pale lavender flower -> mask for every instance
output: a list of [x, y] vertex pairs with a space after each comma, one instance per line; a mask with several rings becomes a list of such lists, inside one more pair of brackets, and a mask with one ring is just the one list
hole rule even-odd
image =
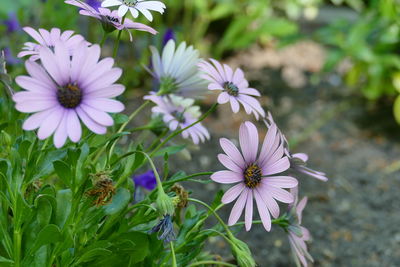
[[289, 241], [291, 248], [293, 256], [298, 267], [302, 266], [307, 267], [308, 265], [307, 260], [313, 263], [313, 259], [308, 252], [307, 246], [305, 242], [311, 240], [311, 236], [309, 232], [306, 228], [302, 226], [302, 213], [307, 203], [307, 197], [305, 197], [298, 203], [298, 187], [291, 189], [291, 193], [294, 198], [294, 202], [289, 205], [288, 219], [289, 223], [287, 230]]
[[[159, 96], [154, 93], [146, 96], [143, 99], [150, 100], [157, 105], [151, 109], [154, 114], [160, 114], [163, 118], [164, 123], [168, 126], [171, 131], [174, 131], [178, 129], [183, 129], [195, 122], [200, 118], [201, 114], [199, 106], [194, 106], [194, 100], [189, 98], [185, 98], [175, 95]], [[202, 142], [210, 138], [209, 132], [207, 130], [201, 123], [198, 123], [182, 132], [182, 138], [191, 138], [195, 144]]]
[[119, 17], [123, 17], [129, 10], [134, 18], [138, 17], [140, 11], [149, 21], [153, 21], [153, 17], [149, 10], [158, 12], [162, 14], [164, 13], [164, 9], [166, 8], [165, 4], [159, 1], [136, 0], [106, 0], [102, 3], [102, 7], [119, 6], [118, 13]]
[[258, 155], [258, 146], [259, 138], [256, 126], [250, 122], [246, 122], [241, 125], [239, 133], [240, 152], [232, 142], [225, 138], [220, 139], [220, 145], [226, 154], [219, 154], [217, 159], [229, 170], [219, 171], [211, 175], [211, 179], [218, 183], [227, 184], [236, 184], [225, 193], [222, 198], [222, 203], [226, 204], [238, 199], [233, 207], [228, 221], [229, 225], [234, 225], [240, 217], [245, 207], [245, 222], [246, 230], [249, 231], [252, 225], [253, 217], [253, 198], [256, 200], [257, 206], [264, 228], [269, 232], [271, 228], [271, 219], [270, 214], [275, 218], [279, 218], [279, 207], [276, 200], [286, 203], [292, 203], [294, 199], [292, 195], [282, 188], [291, 188], [296, 187], [298, 183], [296, 179], [288, 176], [281, 175], [281, 173], [287, 170], [290, 165], [289, 160], [284, 154], [284, 149], [279, 138], [276, 127], [272, 127], [268, 131]]
[[97, 44], [89, 47], [83, 42], [73, 51], [72, 56], [65, 44], [60, 42], [55, 44], [54, 51], [46, 47], [39, 48], [38, 54], [41, 64], [28, 60], [24, 62], [29, 76], [20, 76], [16, 77], [16, 83], [27, 91], [17, 92], [13, 97], [18, 111], [25, 113], [34, 113], [23, 124], [23, 130], [33, 130], [38, 129], [38, 139], [46, 139], [54, 133], [54, 143], [57, 148], [62, 147], [68, 138], [74, 142], [78, 142], [82, 136], [81, 120], [92, 132], [105, 135], [107, 126], [113, 125], [113, 119], [108, 113], [120, 112], [125, 108], [122, 103], [111, 98], [118, 96], [125, 90], [124, 85], [114, 84], [122, 74], [122, 70], [118, 68], [113, 68], [114, 60], [110, 58], [106, 58], [99, 61], [100, 53], [100, 48]]
[[79, 0], [68, 0], [64, 2], [81, 8], [82, 9], [78, 12], [82, 15], [96, 18], [102, 23], [103, 29], [107, 32], [112, 32], [117, 29], [118, 30], [126, 30], [129, 34], [131, 42], [133, 40], [132, 36], [129, 30], [131, 29], [135, 30], [144, 31], [148, 32], [152, 34], [157, 34], [157, 31], [153, 29], [153, 28], [141, 23], [137, 23], [127, 18], [124, 20], [119, 16], [117, 11], [112, 11], [106, 8], [98, 8], [97, 10], [85, 3]]
[[87, 45], [90, 45], [82, 36], [77, 34], [75, 36], [73, 31], [69, 30], [62, 32], [57, 28], [53, 28], [49, 31], [42, 29], [36, 30], [30, 27], [24, 27], [23, 30], [31, 36], [37, 43], [30, 42], [26, 42], [23, 47], [21, 52], [17, 56], [19, 57], [30, 56], [30, 60], [36, 61], [35, 60], [39, 59], [39, 51], [41, 47], [47, 47], [53, 49], [56, 43], [60, 42], [64, 43], [64, 44], [67, 49], [70, 56], [72, 55], [74, 50], [83, 42]]
[[181, 95], [185, 97], [198, 98], [204, 95], [207, 90], [205, 81], [201, 77], [197, 65], [200, 61], [199, 56], [199, 52], [191, 46], [187, 46], [185, 42], [180, 43], [177, 48], [174, 40], [169, 40], [165, 47], [164, 47], [161, 55], [155, 47], [150, 47], [152, 54], [152, 62], [153, 72], [149, 71], [157, 81], [160, 86], [159, 94], [174, 94]]
[[226, 64], [223, 65], [213, 59], [209, 59], [214, 65], [206, 61], [197, 64], [204, 73], [202, 77], [209, 81], [208, 90], [218, 90], [222, 91], [219, 95], [217, 100], [220, 105], [229, 102], [234, 113], [238, 112], [240, 108], [238, 103], [242, 104], [247, 114], [253, 113], [258, 121], [260, 115], [264, 118], [265, 113], [259, 102], [255, 97], [261, 96], [260, 95], [259, 91], [253, 88], [249, 88], [249, 83], [245, 78], [242, 70], [238, 67], [235, 71]]
[[12, 12], [8, 14], [8, 19], [4, 20], [3, 23], [7, 28], [7, 33], [12, 33], [21, 30], [21, 26], [20, 25], [17, 17], [15, 13]]
[[[278, 133], [285, 149], [285, 155], [289, 158], [290, 162], [290, 169], [291, 169], [299, 173], [301, 173], [317, 179], [323, 181], [327, 181], [328, 179], [325, 173], [317, 171], [307, 167], [308, 155], [304, 153], [297, 153], [293, 154], [291, 153], [289, 148], [289, 144], [284, 134], [279, 130], [278, 129]], [[268, 112], [268, 114], [265, 120], [265, 122], [268, 127], [272, 127], [272, 125], [276, 125], [270, 112]]]

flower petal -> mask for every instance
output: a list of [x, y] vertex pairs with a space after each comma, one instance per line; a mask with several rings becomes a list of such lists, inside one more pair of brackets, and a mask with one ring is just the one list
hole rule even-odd
[[210, 178], [214, 181], [220, 183], [224, 184], [228, 184], [235, 183], [243, 181], [243, 175], [235, 172], [224, 170], [226, 171], [219, 171], [212, 174]]
[[244, 168], [246, 164], [241, 154], [234, 144], [229, 140], [225, 138], [221, 138], [220, 141], [221, 148], [222, 148], [225, 153], [229, 156], [231, 160], [239, 166], [239, 167]]
[[222, 203], [227, 204], [235, 200], [241, 193], [245, 188], [245, 186], [243, 183], [239, 183], [232, 187], [227, 191], [224, 194], [221, 200]]
[[247, 197], [249, 192], [249, 189], [245, 188], [239, 197], [232, 209], [228, 220], [228, 225], [230, 226], [235, 224], [239, 219], [241, 215], [247, 201]]

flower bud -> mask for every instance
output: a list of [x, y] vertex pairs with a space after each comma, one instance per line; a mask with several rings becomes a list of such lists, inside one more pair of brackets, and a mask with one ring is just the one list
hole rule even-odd
[[251, 254], [251, 252], [247, 244], [240, 240], [234, 237], [231, 237], [231, 243], [232, 247], [231, 247], [233, 255], [235, 256], [237, 262], [240, 267], [254, 267], [257, 265], [256, 264]]
[[156, 205], [159, 212], [163, 215], [173, 215], [174, 213], [174, 204], [172, 199], [163, 191], [158, 190], [158, 196], [156, 200]]
[[11, 136], [6, 132], [3, 129], [0, 134], [0, 143], [3, 145], [8, 147], [9, 146], [12, 144]]

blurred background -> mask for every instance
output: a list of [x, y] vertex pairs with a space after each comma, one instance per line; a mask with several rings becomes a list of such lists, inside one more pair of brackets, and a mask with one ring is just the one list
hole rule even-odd
[[[161, 48], [170, 37], [191, 44], [201, 51], [202, 57], [212, 57], [244, 70], [251, 85], [262, 92], [262, 105], [272, 113], [290, 142], [292, 151], [309, 153], [310, 167], [326, 172], [330, 180], [326, 183], [300, 176], [301, 192], [309, 197], [309, 203], [304, 213], [304, 226], [310, 230], [314, 239], [309, 249], [315, 260], [314, 266], [400, 266], [400, 218], [398, 214], [400, 199], [400, 61], [400, 1], [391, 0], [163, 0], [168, 8], [163, 16], [157, 14], [151, 23], [140, 18], [136, 21], [150, 25], [160, 33], [156, 36], [133, 31], [134, 40], [130, 44], [128, 34], [124, 33], [117, 64], [124, 69], [123, 82], [127, 87], [126, 98], [128, 110], [133, 110], [153, 85], [151, 78], [142, 67], [149, 65], [149, 44]], [[24, 72], [23, 61], [15, 56], [29, 38], [22, 30], [23, 26], [50, 29], [57, 26], [63, 30], [71, 29], [83, 35], [92, 43], [99, 43], [102, 36], [102, 26], [94, 19], [80, 16], [76, 7], [66, 4], [61, 0], [2, 0], [0, 7], [0, 49], [5, 51], [9, 71], [13, 77]], [[246, 119], [253, 120], [243, 112], [233, 118], [229, 106], [220, 106], [217, 114], [207, 119], [205, 123], [212, 133], [212, 140], [191, 153], [191, 161], [186, 157], [174, 161], [175, 168], [191, 172], [221, 169], [214, 157], [219, 151], [218, 139], [224, 135], [235, 140], [241, 122]], [[293, 266], [285, 234], [278, 228], [273, 229], [271, 234], [266, 234], [261, 226], [255, 226], [250, 233], [241, 233], [240, 237], [248, 242], [260, 266]], [[212, 201], [206, 197], [222, 188], [218, 184], [210, 183], [205, 185], [185, 184], [198, 198]], [[215, 248], [224, 256], [230, 253], [221, 240], [215, 239], [210, 241], [210, 247]], [[112, 55], [114, 32], [107, 41], [103, 51], [104, 56]], [[210, 95], [200, 104], [207, 108], [215, 101], [215, 95]], [[85, 0], [89, 4], [97, 8], [101, 2], [96, 0]], [[223, 217], [228, 218], [230, 208], [225, 206]]]

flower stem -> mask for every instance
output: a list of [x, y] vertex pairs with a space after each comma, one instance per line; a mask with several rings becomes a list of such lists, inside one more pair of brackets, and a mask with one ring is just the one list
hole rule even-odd
[[227, 234], [230, 238], [234, 236], [233, 235], [229, 228], [216, 212], [216, 211], [209, 206], [209, 205], [202, 201], [197, 199], [192, 198], [188, 198], [188, 200], [202, 205], [204, 206], [212, 212], [215, 217], [224, 228], [227, 233]]
[[191, 267], [203, 265], [219, 265], [231, 267], [236, 267], [236, 265], [220, 261], [217, 261], [210, 260], [206, 261], [201, 261], [193, 263], [187, 266], [190, 267]]
[[173, 242], [170, 242], [171, 253], [172, 257], [172, 267], [177, 267], [176, 259], [176, 255], [175, 254]]
[[201, 176], [205, 176], [213, 174], [213, 172], [200, 172], [202, 173], [197, 173], [174, 180], [164, 182], [163, 184], [166, 185], [174, 184], [175, 183], [185, 181], [195, 177]]
[[150, 156], [151, 157], [170, 140], [181, 133], [188, 129], [204, 120], [207, 117], [217, 108], [218, 104], [219, 103], [215, 103], [209, 110], [200, 117], [197, 121], [182, 129], [178, 131], [173, 132], [149, 154]]
[[[122, 30], [119, 30], [117, 38], [114, 45], [113, 58], [116, 58], [119, 46], [121, 36], [122, 32]], [[125, 15], [122, 19], [121, 25], [122, 24], [124, 24], [125, 19]]]
[[103, 36], [100, 42], [100, 47], [104, 47], [103, 46], [107, 38], [107, 33], [105, 30], [103, 33]]

